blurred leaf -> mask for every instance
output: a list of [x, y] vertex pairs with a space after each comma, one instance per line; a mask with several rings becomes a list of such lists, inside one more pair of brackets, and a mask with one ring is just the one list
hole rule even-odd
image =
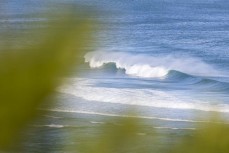
[[[83, 153], [146, 153], [150, 151], [148, 150], [152, 150], [152, 146], [148, 145], [154, 142], [153, 139], [155, 134], [153, 128], [150, 128], [150, 132], [149, 130], [148, 132], [146, 128], [142, 128], [141, 124], [142, 124], [140, 119], [133, 117], [126, 117], [122, 118], [112, 118], [108, 119], [112, 122], [108, 122], [103, 125], [96, 128], [97, 129], [93, 135], [88, 137], [86, 133], [85, 134], [85, 139], [81, 139], [81, 143], [77, 145], [75, 149], [70, 148], [70, 150], [76, 150]], [[147, 134], [151, 134], [148, 137]], [[75, 138], [78, 139], [77, 135]], [[151, 140], [150, 142], [146, 140]]]
[[207, 123], [203, 125], [200, 125], [197, 129], [192, 135], [184, 137], [181, 141], [180, 139], [180, 144], [171, 148], [169, 152], [172, 153], [180, 153], [184, 152], [189, 153], [227, 153], [229, 150], [229, 135], [227, 134], [229, 130], [229, 125], [222, 122], [220, 124], [219, 120], [214, 120], [215, 123]]
[[[43, 30], [37, 29], [37, 32], [33, 32], [33, 36], [39, 38], [40, 42], [36, 42], [16, 48], [9, 45], [10, 43], [0, 48], [0, 126], [0, 150], [9, 147], [16, 139], [21, 131], [28, 123], [32, 119], [37, 115], [37, 107], [51, 95], [60, 83], [60, 77], [66, 75], [70, 68], [76, 65], [77, 57], [80, 56], [83, 51], [85, 46], [88, 42], [89, 38], [91, 34], [90, 30], [91, 22], [82, 18], [77, 20], [78, 17], [71, 12], [70, 12], [57, 19], [50, 21], [47, 29]], [[18, 42], [21, 39], [25, 40], [27, 37], [18, 38]]]

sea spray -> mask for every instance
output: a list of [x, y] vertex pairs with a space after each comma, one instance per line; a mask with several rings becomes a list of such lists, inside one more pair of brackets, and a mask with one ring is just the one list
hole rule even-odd
[[202, 76], [216, 76], [220, 74], [220, 72], [218, 71], [210, 65], [204, 62], [197, 58], [193, 57], [179, 57], [172, 55], [162, 56], [158, 57], [154, 56], [137, 54], [134, 55], [130, 53], [120, 52], [110, 52], [94, 51], [96, 52], [91, 52], [87, 53], [84, 57], [85, 58], [85, 62], [88, 62], [90, 67], [93, 68], [97, 68], [101, 67], [106, 64], [110, 63], [114, 63], [117, 69], [124, 69], [126, 74], [139, 77], [152, 78], [157, 78], [164, 77], [170, 72], [168, 71], [174, 70], [182, 72], [188, 74]]

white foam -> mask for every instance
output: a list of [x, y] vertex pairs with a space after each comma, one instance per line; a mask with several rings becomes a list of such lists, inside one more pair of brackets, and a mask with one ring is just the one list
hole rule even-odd
[[87, 111], [71, 110], [67, 109], [69, 110], [61, 109], [48, 109], [48, 111], [60, 112], [75, 113], [83, 114], [98, 115], [102, 116], [117, 117], [134, 118], [146, 119], [155, 120], [171, 121], [174, 122], [182, 122], [199, 123], [203, 123], [208, 122], [210, 121], [194, 120], [178, 119], [168, 118], [164, 118], [149, 116], [143, 116], [125, 115], [117, 114], [107, 113], [95, 112]]
[[48, 115], [44, 115], [45, 117], [52, 118], [61, 119], [63, 117], [59, 117]]
[[176, 130], [196, 130], [196, 128], [183, 128], [169, 127], [153, 127], [156, 129], [163, 129]]
[[188, 97], [182, 99], [182, 95], [178, 95], [178, 96], [173, 93], [150, 89], [143, 89], [121, 88], [112, 88], [100, 87], [92, 86], [94, 80], [86, 79], [72, 79], [69, 82], [70, 85], [62, 86], [58, 91], [62, 93], [70, 94], [84, 99], [90, 101], [96, 101], [110, 103], [114, 103], [130, 105], [146, 106], [162, 108], [182, 109], [195, 110], [208, 111], [225, 112], [229, 112], [229, 105], [215, 104], [214, 105], [209, 103], [196, 100], [192, 99]]
[[167, 75], [168, 72], [169, 71], [162, 67], [154, 67], [144, 64], [146, 65], [135, 65], [131, 66], [128, 68], [126, 68], [126, 73], [130, 75], [141, 77], [148, 77], [146, 78], [155, 77], [162, 77], [166, 75]]
[[90, 123], [95, 124], [105, 124], [105, 122], [100, 122], [94, 121], [90, 121]]
[[41, 127], [45, 127], [58, 128], [62, 128], [66, 126], [63, 125], [51, 124], [49, 125], [34, 125], [32, 126]]
[[152, 56], [148, 55], [134, 55], [129, 53], [119, 52], [108, 52], [96, 51], [94, 52], [90, 52], [85, 55], [85, 62], [88, 62], [91, 68], [96, 68], [101, 67], [105, 64], [109, 63], [113, 63], [117, 66], [116, 67], [121, 69], [125, 69], [126, 74], [141, 77], [155, 78], [156, 77], [163, 77], [168, 74], [169, 70], [175, 70], [190, 74], [197, 75], [203, 75], [212, 76], [219, 75], [219, 72], [209, 65], [205, 63], [199, 59], [191, 57], [178, 57], [170, 55], [169, 56], [157, 57]]
[[145, 133], [137, 133], [137, 135], [142, 136], [148, 135]]

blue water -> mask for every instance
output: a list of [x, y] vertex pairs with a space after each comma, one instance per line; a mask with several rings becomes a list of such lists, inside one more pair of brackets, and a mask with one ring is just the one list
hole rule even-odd
[[[108, 110], [96, 109], [92, 111], [95, 113], [109, 113], [119, 114], [116, 110], [113, 112], [114, 107], [122, 107], [122, 105], [133, 107], [138, 110], [140, 114], [145, 116], [168, 117], [172, 119], [194, 119], [200, 113], [219, 112], [227, 114], [229, 111], [229, 99], [228, 95], [229, 89], [229, 51], [227, 46], [229, 30], [228, 28], [229, 22], [229, 3], [226, 1], [183, 1], [176, 0], [172, 1], [149, 1], [145, 0], [141, 1], [132, 1], [126, 0], [113, 2], [103, 1], [86, 1], [80, 2], [90, 6], [94, 6], [100, 9], [99, 17], [95, 17], [103, 25], [103, 29], [97, 34], [96, 39], [97, 48], [86, 54], [84, 58], [86, 63], [82, 69], [83, 73], [82, 75], [72, 79], [71, 85], [60, 89], [61, 92], [72, 95], [85, 101], [91, 103], [92, 107], [96, 107], [100, 103], [106, 106], [112, 104], [112, 108], [105, 108]], [[146, 108], [155, 111], [145, 111]], [[84, 111], [91, 110], [91, 106]]]
[[[123, 117], [132, 116], [126, 112], [132, 110], [138, 113], [134, 117], [147, 119], [147, 124], [153, 122], [152, 127], [171, 130], [182, 129], [192, 130], [196, 128], [195, 123], [208, 121], [209, 114], [213, 112], [218, 112], [227, 120], [229, 116], [229, 51], [228, 47], [229, 41], [229, 2], [225, 0], [112, 0], [71, 0], [38, 2], [34, 1], [28, 2], [21, 2], [14, 0], [9, 2], [5, 7], [5, 14], [8, 18], [8, 27], [24, 30], [27, 23], [36, 22], [38, 26], [42, 26], [44, 18], [36, 18], [31, 14], [42, 13], [52, 8], [54, 3], [63, 5], [68, 4], [85, 6], [90, 9], [97, 10], [96, 13], [92, 13], [91, 19], [98, 21], [100, 29], [94, 37], [95, 49], [91, 50], [82, 57], [86, 62], [80, 66], [80, 74], [66, 78], [68, 83], [58, 89], [58, 103], [50, 108], [48, 108], [48, 112], [55, 113], [47, 117], [47, 122], [38, 122], [37, 126], [41, 128], [41, 131], [49, 135], [47, 140], [43, 140], [42, 138], [36, 139], [27, 145], [27, 147], [34, 146], [38, 150], [44, 146], [35, 144], [42, 142], [47, 146], [51, 145], [49, 141], [64, 138], [67, 140], [58, 142], [57, 144], [67, 144], [69, 135], [62, 131], [63, 135], [57, 135], [65, 128], [73, 128], [77, 125], [83, 126], [87, 130], [95, 126], [96, 123], [104, 123], [113, 121], [105, 121], [100, 118], [109, 117]], [[0, 32], [4, 31], [5, 27], [1, 25]], [[0, 23], [6, 22], [3, 18]], [[46, 128], [50, 128], [48, 133]]]

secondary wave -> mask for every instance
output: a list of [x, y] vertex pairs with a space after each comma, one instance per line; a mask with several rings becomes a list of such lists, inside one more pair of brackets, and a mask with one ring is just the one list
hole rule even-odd
[[190, 75], [180, 72], [172, 70], [166, 75], [166, 77], [165, 81], [174, 82], [178, 82], [184, 85], [188, 85], [190, 87], [195, 87], [195, 89], [204, 89], [202, 90], [207, 91], [222, 92], [228, 92], [229, 90], [229, 83], [209, 78], [203, 77], [194, 76]]
[[172, 70], [174, 70], [182, 72], [187, 74], [203, 76], [216, 76], [220, 74], [220, 73], [211, 66], [204, 62], [199, 59], [192, 57], [178, 57], [170, 55], [168, 56], [160, 57], [156, 57], [148, 55], [134, 55], [130, 53], [118, 52], [108, 52], [94, 51], [96, 52], [91, 52], [87, 53], [84, 57], [85, 58], [85, 62], [88, 62], [91, 68], [97, 68], [101, 67], [106, 64], [113, 63], [115, 64], [116, 68], [120, 69], [124, 69], [126, 74], [139, 77], [150, 78], [159, 78], [164, 77]]
[[161, 108], [175, 109], [192, 110], [206, 111], [225, 112], [229, 112], [229, 105], [221, 103], [216, 104], [208, 102], [203, 102], [202, 100], [190, 98], [190, 97], [186, 95], [176, 94], [172, 92], [149, 89], [123, 88], [101, 87], [93, 86], [94, 82], [90, 79], [79, 79], [75, 78], [70, 80], [69, 79], [70, 85], [62, 86], [58, 91], [62, 93], [73, 95], [80, 98], [90, 101], [95, 101], [109, 103], [124, 104], [128, 105], [145, 106]]

